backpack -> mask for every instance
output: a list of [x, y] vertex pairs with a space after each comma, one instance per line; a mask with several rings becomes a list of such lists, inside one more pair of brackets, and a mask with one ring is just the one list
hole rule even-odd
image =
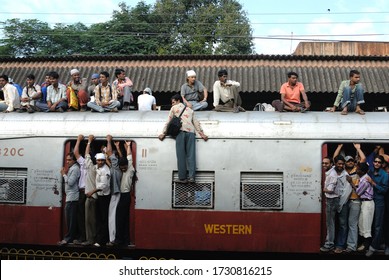
[[184, 108], [178, 117], [174, 115], [173, 114], [173, 118], [170, 121], [167, 126], [166, 134], [171, 136], [175, 139], [180, 132], [182, 125], [181, 121], [181, 117], [186, 108], [186, 103]]
[[265, 111], [265, 106], [263, 104], [259, 103], [258, 103], [254, 106], [253, 111]]

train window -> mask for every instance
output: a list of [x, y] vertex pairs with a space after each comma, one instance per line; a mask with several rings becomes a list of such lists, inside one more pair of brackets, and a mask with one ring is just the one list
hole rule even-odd
[[272, 210], [277, 209], [279, 210], [283, 208], [283, 172], [241, 172], [241, 210]]
[[0, 203], [5, 203], [26, 204], [26, 196], [27, 174], [27, 168], [0, 168]]
[[196, 172], [196, 182], [192, 183], [184, 184], [175, 182], [178, 178], [178, 172], [173, 170], [172, 197], [172, 204], [173, 208], [204, 208], [209, 209], [214, 207], [214, 190], [215, 176], [213, 172], [200, 171]]

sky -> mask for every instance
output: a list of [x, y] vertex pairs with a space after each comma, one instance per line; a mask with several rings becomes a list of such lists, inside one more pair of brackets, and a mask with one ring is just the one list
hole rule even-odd
[[[284, 0], [237, 0], [243, 7], [252, 26], [256, 54], [284, 55], [293, 53], [300, 41], [370, 41], [389, 42], [389, 0], [356, 0], [352, 1], [340, 0], [333, 1], [301, 0], [290, 1]], [[123, 1], [131, 7], [135, 7], [139, 0], [85, 0], [81, 1], [69, 0], [64, 1], [48, 0], [33, 1], [29, 0], [18, 0], [16, 1], [8, 1], [7, 5], [3, 5], [0, 14], [0, 30], [4, 21], [11, 18], [28, 19], [35, 19], [52, 24], [58, 23], [73, 24], [80, 21], [86, 25], [110, 20], [114, 10], [119, 10], [118, 4]], [[144, 0], [148, 4], [154, 4], [156, 0]]]

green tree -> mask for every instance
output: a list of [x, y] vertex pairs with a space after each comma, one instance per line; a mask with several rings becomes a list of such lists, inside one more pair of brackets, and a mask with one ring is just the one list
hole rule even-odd
[[11, 57], [27, 56], [31, 56], [36, 55], [41, 53], [43, 48], [49, 45], [48, 35], [50, 29], [47, 23], [42, 22], [35, 19], [24, 20], [16, 19], [9, 19], [4, 24], [4, 38], [0, 40], [0, 44], [2, 45], [2, 55], [13, 56]]
[[175, 54], [253, 54], [252, 31], [248, 19], [240, 4], [235, 0], [157, 0], [154, 5], [148, 5], [141, 1], [132, 8], [123, 2], [119, 3], [119, 9], [114, 11], [111, 20], [103, 23], [93, 24], [89, 27], [81, 23], [77, 23], [69, 25], [58, 23], [52, 28], [46, 23], [36, 20], [22, 20], [16, 19], [8, 20], [4, 25], [4, 39], [0, 40], [0, 55], [15, 56], [43, 56], [90, 55]]
[[167, 53], [194, 54], [253, 54], [252, 31], [246, 13], [242, 10], [242, 6], [236, 0], [201, 0], [197, 1], [185, 0], [157, 0], [154, 11], [156, 15], [163, 24], [159, 25], [159, 34], [169, 34], [166, 40], [164, 40], [165, 44], [159, 52]]

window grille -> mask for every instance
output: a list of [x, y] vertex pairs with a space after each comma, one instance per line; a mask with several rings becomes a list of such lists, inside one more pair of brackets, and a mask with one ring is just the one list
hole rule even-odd
[[26, 201], [26, 196], [27, 174], [27, 169], [0, 168], [0, 203], [7, 203], [24, 204]]
[[283, 209], [283, 174], [275, 172], [245, 172], [241, 174], [241, 210], [272, 210], [276, 209], [278, 210]]
[[184, 184], [175, 182], [178, 178], [178, 172], [174, 170], [173, 174], [172, 191], [172, 204], [173, 208], [205, 208], [210, 209], [214, 207], [214, 172], [196, 172], [196, 182]]

